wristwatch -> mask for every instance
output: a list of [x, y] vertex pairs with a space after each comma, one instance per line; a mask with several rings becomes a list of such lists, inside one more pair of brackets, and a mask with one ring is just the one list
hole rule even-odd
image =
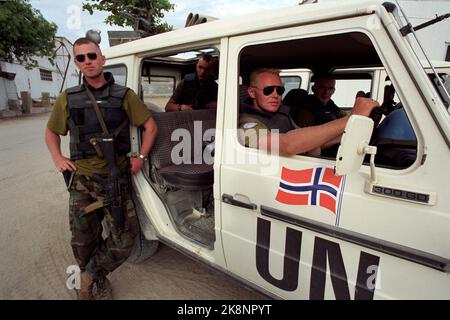
[[143, 160], [146, 160], [147, 158], [148, 157], [142, 154], [139, 154], [138, 157]]

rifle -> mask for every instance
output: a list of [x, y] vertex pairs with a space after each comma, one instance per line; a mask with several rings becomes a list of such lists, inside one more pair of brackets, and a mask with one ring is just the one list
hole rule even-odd
[[91, 101], [103, 132], [100, 136], [91, 139], [90, 142], [93, 146], [99, 156], [104, 158], [108, 164], [109, 174], [107, 178], [104, 178], [96, 174], [92, 175], [92, 180], [96, 181], [104, 187], [106, 196], [105, 199], [98, 201], [88, 206], [83, 210], [85, 214], [99, 208], [111, 205], [111, 214], [114, 224], [119, 232], [123, 231], [125, 221], [122, 208], [122, 202], [120, 182], [121, 173], [116, 163], [115, 138], [128, 123], [128, 118], [117, 128], [113, 134], [109, 133], [101, 112], [94, 96], [90, 90], [86, 87], [86, 92]]
[[117, 166], [114, 143], [115, 142], [114, 135], [108, 134], [104, 134], [100, 137], [91, 139], [91, 144], [96, 145], [100, 148], [102, 154], [108, 165], [109, 173], [107, 179], [95, 174], [91, 178], [100, 184], [104, 187], [106, 196], [103, 203], [105, 206], [110, 205], [112, 216], [116, 227], [119, 231], [123, 230], [124, 224], [124, 218], [122, 208], [122, 201], [120, 183], [121, 172]]

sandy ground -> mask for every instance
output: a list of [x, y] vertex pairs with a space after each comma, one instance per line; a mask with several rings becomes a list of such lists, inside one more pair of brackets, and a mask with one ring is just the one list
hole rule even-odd
[[[68, 225], [68, 196], [62, 177], [54, 167], [44, 142], [43, 134], [48, 114], [9, 120], [0, 120], [0, 290], [0, 299], [75, 299], [75, 293], [66, 288], [66, 268], [75, 263], [70, 246], [70, 233]], [[165, 246], [161, 246], [157, 254], [142, 264], [136, 265], [126, 263], [109, 276], [113, 286], [115, 299], [264, 299], [261, 295], [247, 289], [231, 278], [209, 268]], [[67, 150], [67, 139], [63, 139], [63, 150]]]

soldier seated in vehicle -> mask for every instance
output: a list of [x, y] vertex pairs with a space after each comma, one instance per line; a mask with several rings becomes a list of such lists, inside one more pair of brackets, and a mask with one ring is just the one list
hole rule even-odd
[[165, 108], [166, 112], [177, 111], [185, 111], [198, 109], [213, 108], [217, 107], [217, 102], [218, 86], [215, 80], [216, 79], [218, 62], [217, 59], [207, 54], [203, 54], [199, 59], [196, 65], [196, 73], [188, 74], [183, 79], [178, 85], [174, 93], [167, 103]]
[[[280, 105], [284, 89], [279, 74], [280, 70], [263, 68], [255, 70], [251, 75], [248, 93], [252, 100], [252, 105], [242, 105], [240, 109], [239, 129], [239, 135], [241, 143], [248, 147], [258, 148], [272, 153], [277, 152], [281, 155], [286, 156], [307, 153], [319, 156], [320, 150], [339, 143], [349, 117], [345, 116], [323, 124], [302, 128], [296, 126], [289, 114], [289, 107]], [[372, 110], [379, 106], [378, 102], [367, 98], [358, 98], [350, 115], [358, 115], [369, 116]], [[278, 142], [278, 146], [271, 145]]]
[[[336, 79], [331, 73], [316, 73], [312, 79], [314, 83], [312, 87], [313, 94], [309, 95], [303, 99], [300, 105], [291, 112], [292, 116], [297, 124], [302, 127], [306, 127], [323, 124], [346, 116], [348, 114], [338, 107], [331, 98], [335, 91]], [[334, 157], [337, 152], [337, 145], [326, 150], [322, 150], [322, 155], [325, 156]], [[362, 97], [367, 97], [366, 95]]]

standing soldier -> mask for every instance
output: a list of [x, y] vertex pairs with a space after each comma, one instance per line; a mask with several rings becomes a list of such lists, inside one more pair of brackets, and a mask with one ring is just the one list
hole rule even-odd
[[[139, 226], [131, 196], [130, 177], [140, 171], [148, 154], [153, 146], [157, 132], [157, 127], [148, 109], [135, 93], [129, 88], [116, 84], [111, 73], [102, 71], [105, 60], [97, 43], [87, 38], [76, 39], [73, 47], [76, 65], [84, 76], [82, 85], [67, 89], [57, 98], [45, 132], [45, 139], [56, 168], [65, 175], [70, 194], [69, 211], [70, 228], [72, 233], [71, 243], [74, 255], [81, 270], [81, 286], [77, 296], [81, 299], [111, 298], [111, 288], [106, 276], [121, 265], [129, 256], [133, 247], [135, 238], [139, 231]], [[145, 129], [139, 156], [128, 159], [127, 155], [131, 150], [129, 127], [129, 122], [135, 126], [141, 126]], [[62, 155], [60, 147], [60, 135], [66, 135], [70, 130], [70, 159]], [[104, 218], [110, 232], [109, 236], [103, 240], [101, 222]]]

